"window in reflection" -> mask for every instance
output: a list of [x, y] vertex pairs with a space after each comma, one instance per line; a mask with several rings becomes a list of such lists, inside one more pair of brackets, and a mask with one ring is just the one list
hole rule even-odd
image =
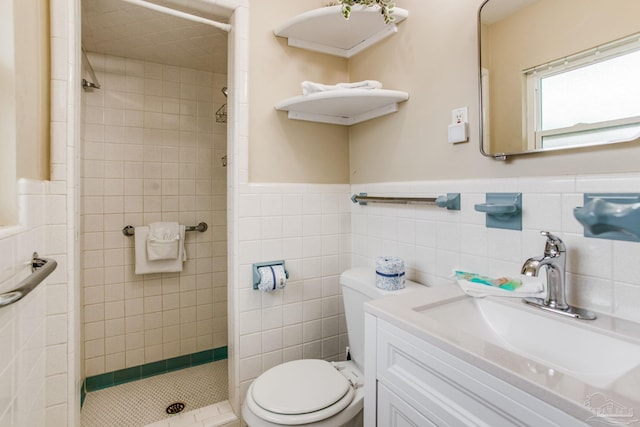
[[638, 76], [640, 72], [640, 43], [637, 36], [628, 38], [525, 71], [530, 115], [527, 119], [529, 140], [535, 142], [535, 148], [551, 148], [631, 140], [640, 137], [640, 80]]

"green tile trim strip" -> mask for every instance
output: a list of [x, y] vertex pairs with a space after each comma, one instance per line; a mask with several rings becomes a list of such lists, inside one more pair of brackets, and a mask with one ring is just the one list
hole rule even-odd
[[80, 388], [80, 407], [82, 408], [83, 405], [87, 394], [85, 390], [85, 386], [84, 382], [83, 382]]
[[141, 379], [173, 371], [216, 361], [223, 360], [228, 358], [228, 350], [226, 346], [221, 348], [212, 349], [177, 357], [128, 368], [95, 376], [87, 377], [84, 382], [84, 386], [81, 391], [83, 395], [81, 399], [83, 403], [86, 392], [90, 392]]

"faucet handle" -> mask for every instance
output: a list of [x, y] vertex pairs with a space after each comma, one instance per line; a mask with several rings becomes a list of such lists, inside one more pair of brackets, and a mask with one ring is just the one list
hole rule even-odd
[[548, 231], [541, 231], [540, 234], [548, 238], [546, 242], [544, 251], [545, 255], [552, 255], [557, 254], [561, 252], [566, 252], [566, 248], [563, 241], [558, 237]]

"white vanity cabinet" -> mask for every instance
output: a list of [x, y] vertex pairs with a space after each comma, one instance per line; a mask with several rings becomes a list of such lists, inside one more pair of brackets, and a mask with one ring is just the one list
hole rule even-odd
[[490, 427], [513, 426], [560, 426], [564, 427], [585, 426], [583, 422], [539, 399], [424, 340], [367, 312], [365, 320], [365, 426], [391, 427], [396, 426], [483, 426]]

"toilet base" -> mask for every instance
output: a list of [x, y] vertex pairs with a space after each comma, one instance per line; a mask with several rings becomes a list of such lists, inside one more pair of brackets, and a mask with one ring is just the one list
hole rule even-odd
[[342, 425], [342, 427], [363, 427], [364, 423], [364, 411], [365, 410], [361, 409], [356, 416], [349, 421], [345, 424]]
[[[363, 427], [364, 423], [364, 412], [361, 408], [358, 413], [352, 418], [341, 424], [333, 424], [332, 420], [336, 422], [335, 418], [339, 416], [340, 414], [325, 420], [315, 423], [302, 425], [305, 427]], [[269, 422], [257, 417], [251, 412], [246, 410], [243, 404], [242, 411], [242, 422], [249, 427], [282, 427], [282, 424], [276, 424]]]

